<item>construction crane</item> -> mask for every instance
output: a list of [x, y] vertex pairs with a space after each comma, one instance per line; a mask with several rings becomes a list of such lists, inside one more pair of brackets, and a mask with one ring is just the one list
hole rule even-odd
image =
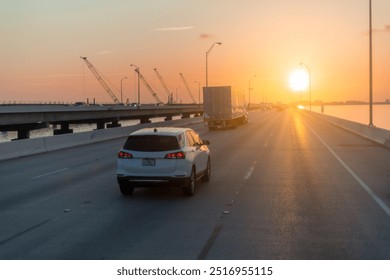
[[147, 82], [140, 72], [138, 68], [136, 68], [135, 71], [139, 76], [139, 77], [143, 82], [144, 84], [153, 96], [157, 102], [157, 104], [163, 104], [163, 102], [159, 99], [157, 95], [153, 90], [149, 84]]
[[182, 73], [180, 73], [180, 75], [185, 86], [194, 104], [196, 103], [196, 101], [186, 81]]
[[172, 94], [169, 90], [167, 86], [162, 77], [156, 68], [154, 68], [154, 70], [156, 74], [164, 88], [168, 96], [168, 104], [172, 104], [173, 103], [172, 100], [173, 102], [172, 98], [173, 100]]
[[113, 92], [103, 79], [99, 73], [96, 69], [87, 59], [87, 57], [79, 57], [83, 59], [91, 71], [95, 76], [100, 83], [109, 95], [113, 100], [114, 102], [119, 104], [120, 102], [117, 98]]

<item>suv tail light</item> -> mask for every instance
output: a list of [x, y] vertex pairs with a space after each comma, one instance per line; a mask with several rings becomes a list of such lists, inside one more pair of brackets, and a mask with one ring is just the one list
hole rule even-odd
[[121, 150], [118, 154], [118, 158], [124, 159], [128, 159], [133, 158], [133, 155], [130, 153], [122, 151]]
[[164, 157], [167, 159], [184, 159], [185, 157], [185, 152], [181, 151], [173, 153], [169, 153]]

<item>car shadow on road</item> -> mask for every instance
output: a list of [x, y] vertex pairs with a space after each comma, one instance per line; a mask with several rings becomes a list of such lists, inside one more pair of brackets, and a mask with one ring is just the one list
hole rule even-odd
[[190, 199], [194, 199], [202, 193], [203, 185], [206, 183], [199, 181], [196, 185], [195, 194], [192, 196], [187, 196], [183, 194], [182, 187], [172, 186], [166, 185], [168, 186], [162, 186], [140, 187], [135, 189], [133, 194], [123, 198], [130, 200], [143, 200], [154, 201], [152, 200], [159, 201], [184, 201]]

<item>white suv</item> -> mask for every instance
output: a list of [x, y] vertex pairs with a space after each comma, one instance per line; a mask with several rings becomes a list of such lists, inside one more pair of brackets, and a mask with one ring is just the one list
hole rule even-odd
[[207, 146], [211, 143], [206, 140], [202, 140], [192, 129], [188, 128], [164, 127], [147, 128], [136, 131], [130, 134], [124, 146], [118, 154], [117, 169], [117, 178], [121, 193], [124, 195], [129, 195], [133, 193], [135, 187], [149, 186], [156, 183], [160, 184], [178, 185], [183, 187], [184, 194], [191, 196], [194, 194], [195, 186], [195, 182], [200, 179], [207, 182], [210, 178], [211, 165], [210, 152]]

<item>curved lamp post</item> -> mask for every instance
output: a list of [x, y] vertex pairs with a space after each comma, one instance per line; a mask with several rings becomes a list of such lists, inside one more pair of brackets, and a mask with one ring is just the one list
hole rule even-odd
[[140, 106], [140, 80], [139, 69], [140, 69], [137, 65], [133, 64], [129, 65], [132, 67], [135, 67], [138, 77], [138, 95], [137, 108], [141, 107]]
[[372, 54], [372, 9], [371, 0], [369, 0], [369, 126], [373, 126], [373, 83]]
[[251, 76], [249, 80], [248, 95], [248, 109], [250, 105], [250, 98], [251, 100], [250, 96], [252, 95], [250, 95], [252, 87], [251, 89], [251, 79], [258, 76], [254, 75], [252, 76]]
[[213, 43], [209, 50], [206, 53], [206, 87], [208, 87], [208, 56], [210, 52], [214, 46], [215, 44], [222, 45], [222, 43], [220, 42], [216, 42], [214, 43]]
[[121, 88], [120, 86], [121, 92], [120, 90], [121, 94], [121, 103], [123, 103], [123, 87], [122, 83], [123, 85], [123, 80], [128, 78], [126, 77], [122, 77], [120, 81]]

